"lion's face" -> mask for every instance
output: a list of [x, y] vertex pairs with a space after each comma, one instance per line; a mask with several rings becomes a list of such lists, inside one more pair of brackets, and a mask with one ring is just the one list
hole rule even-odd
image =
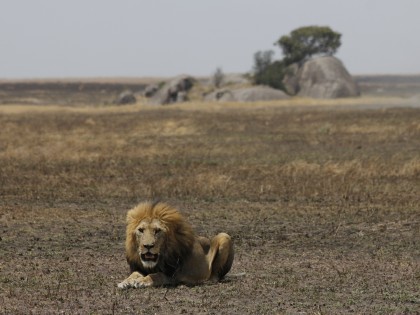
[[138, 253], [140, 257], [142, 263], [144, 267], [149, 268], [153, 268], [157, 265], [159, 258], [162, 253], [161, 251], [165, 241], [165, 236], [167, 232], [167, 228], [159, 219], [153, 218], [144, 218], [139, 224], [136, 228], [135, 235], [137, 240], [138, 248]]
[[142, 203], [127, 212], [127, 217], [126, 240], [125, 244], [126, 250], [126, 257], [131, 271], [139, 271], [145, 274], [159, 271], [164, 272], [173, 272], [173, 268], [178, 265], [179, 261], [191, 252], [195, 239], [195, 235], [190, 225], [176, 209], [171, 207], [164, 203], [150, 203]]

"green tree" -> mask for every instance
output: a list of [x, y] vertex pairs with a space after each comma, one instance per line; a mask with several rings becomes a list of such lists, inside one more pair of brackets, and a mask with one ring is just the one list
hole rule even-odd
[[314, 55], [331, 55], [335, 54], [341, 44], [341, 34], [333, 31], [331, 28], [318, 26], [306, 26], [294, 30], [288, 35], [282, 36], [275, 44], [279, 45], [283, 52], [284, 56], [283, 61], [287, 64], [304, 61]]
[[274, 51], [270, 50], [266, 51], [259, 51], [254, 54], [254, 64], [253, 69], [254, 75], [258, 75], [266, 71], [267, 68], [271, 65], [273, 61], [272, 61], [274, 53]]
[[273, 57], [274, 53], [271, 49], [267, 51], [259, 51], [254, 54], [254, 58], [253, 77], [254, 84], [261, 85], [267, 85], [277, 89], [283, 89], [282, 80], [284, 76], [285, 67], [283, 61], [273, 61]]

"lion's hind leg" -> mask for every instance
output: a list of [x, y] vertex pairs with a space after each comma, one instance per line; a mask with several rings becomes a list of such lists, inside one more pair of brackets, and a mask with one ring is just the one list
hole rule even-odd
[[223, 278], [230, 270], [233, 262], [234, 256], [233, 242], [231, 238], [228, 234], [224, 233], [220, 233], [211, 239], [210, 249], [207, 257], [208, 257], [209, 266], [211, 270], [210, 280], [219, 280]]

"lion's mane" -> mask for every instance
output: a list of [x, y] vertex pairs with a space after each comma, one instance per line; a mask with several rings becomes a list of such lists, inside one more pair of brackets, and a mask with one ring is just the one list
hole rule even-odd
[[[171, 277], [175, 271], [179, 268], [183, 261], [190, 253], [195, 240], [195, 235], [191, 226], [176, 209], [164, 203], [159, 202], [155, 203], [147, 202], [139, 205], [132, 209], [127, 214], [126, 245], [126, 256], [131, 272], [138, 271], [145, 275], [157, 272], [162, 272]], [[159, 219], [161, 223], [165, 225], [167, 229], [164, 243], [161, 249], [158, 263], [153, 269], [145, 268], [142, 263], [139, 254], [139, 245], [136, 236], [136, 228], [145, 218], [152, 219]]]

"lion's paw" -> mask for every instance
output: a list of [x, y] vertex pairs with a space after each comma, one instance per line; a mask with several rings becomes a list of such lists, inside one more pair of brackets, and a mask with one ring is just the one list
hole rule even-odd
[[136, 281], [133, 285], [134, 288], [143, 288], [151, 286], [151, 283], [143, 281], [143, 279]]
[[137, 288], [143, 288], [148, 287], [152, 285], [153, 284], [144, 277], [140, 277], [142, 278], [135, 278], [137, 279], [130, 278], [132, 279], [128, 278], [127, 279], [118, 284], [118, 288], [122, 289]]
[[125, 280], [118, 284], [118, 288], [123, 289], [135, 288], [136, 287], [135, 284], [135, 279], [131, 279], [129, 278]]
[[122, 282], [117, 285], [119, 287], [117, 288], [123, 289], [127, 289], [131, 287], [131, 286], [128, 282], [124, 281]]

